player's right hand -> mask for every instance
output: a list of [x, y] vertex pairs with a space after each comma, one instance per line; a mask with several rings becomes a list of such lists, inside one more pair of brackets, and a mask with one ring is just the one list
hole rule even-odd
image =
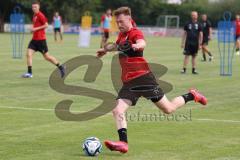
[[107, 53], [105, 49], [102, 48], [98, 50], [97, 53], [97, 57], [100, 58], [102, 57]]

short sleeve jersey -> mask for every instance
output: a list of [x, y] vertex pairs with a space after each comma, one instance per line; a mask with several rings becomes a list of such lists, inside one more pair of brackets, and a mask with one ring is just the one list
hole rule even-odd
[[[36, 28], [34, 27], [39, 27], [47, 23], [47, 19], [43, 13], [41, 12], [36, 13], [38, 14], [34, 14], [32, 21], [33, 21], [33, 27]], [[36, 40], [46, 40], [46, 38], [45, 29], [40, 29], [42, 30], [38, 30], [33, 33], [33, 38], [31, 39]]]
[[198, 44], [199, 42], [199, 36], [201, 31], [202, 33], [202, 25], [198, 22], [193, 22], [191, 21], [187, 23], [184, 27], [184, 29], [186, 32], [187, 33], [186, 42], [193, 44]]
[[[122, 70], [122, 80], [123, 82], [127, 82], [133, 79], [141, 76], [150, 72], [150, 70], [146, 61], [143, 57], [143, 50], [139, 50], [135, 51], [133, 49], [129, 49], [129, 50], [122, 52], [124, 53], [119, 55], [119, 59]], [[136, 43], [138, 39], [144, 39], [144, 35], [143, 35], [142, 31], [141, 31], [135, 27], [125, 33], [120, 32], [118, 36], [116, 43], [119, 44], [123, 43], [128, 40], [131, 45]]]

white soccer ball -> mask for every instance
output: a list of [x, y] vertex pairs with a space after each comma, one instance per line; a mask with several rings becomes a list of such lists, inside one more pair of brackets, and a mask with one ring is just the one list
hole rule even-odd
[[95, 137], [91, 137], [87, 138], [84, 142], [82, 146], [83, 148], [83, 150], [87, 156], [97, 156], [100, 152], [101, 154], [102, 149], [102, 145], [99, 139]]

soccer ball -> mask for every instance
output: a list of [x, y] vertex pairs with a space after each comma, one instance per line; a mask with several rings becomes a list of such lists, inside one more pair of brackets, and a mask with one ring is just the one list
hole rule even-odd
[[102, 146], [102, 145], [99, 139], [95, 137], [90, 137], [86, 139], [85, 140], [82, 146], [83, 148], [83, 150], [87, 156], [97, 156], [100, 152], [101, 154]]

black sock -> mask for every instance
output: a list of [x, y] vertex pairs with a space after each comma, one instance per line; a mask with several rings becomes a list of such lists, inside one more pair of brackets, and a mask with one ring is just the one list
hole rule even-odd
[[60, 65], [59, 63], [55, 65], [61, 70], [63, 68], [62, 65]]
[[211, 58], [212, 56], [212, 55], [209, 51], [208, 54]]
[[32, 66], [28, 66], [28, 73], [31, 74], [32, 74]]
[[186, 68], [183, 68], [183, 71], [186, 72]]
[[122, 128], [118, 130], [119, 138], [119, 140], [124, 142], [128, 143], [127, 136], [127, 129], [126, 128]]
[[194, 95], [192, 93], [188, 93], [183, 95], [182, 96], [185, 102], [186, 103], [190, 101], [194, 100]]
[[196, 69], [194, 68], [192, 68], [192, 73], [196, 72]]
[[239, 48], [236, 48], [236, 52], [239, 51]]
[[203, 60], [206, 61], [206, 56], [207, 55], [203, 54]]

